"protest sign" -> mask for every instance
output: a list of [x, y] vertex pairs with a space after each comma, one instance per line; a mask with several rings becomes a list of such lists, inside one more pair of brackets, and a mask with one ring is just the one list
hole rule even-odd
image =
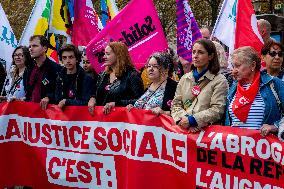
[[173, 124], [173, 120], [167, 116], [154, 116], [151, 111], [132, 109], [130, 113], [124, 108], [116, 108], [108, 115], [104, 115], [101, 107], [96, 107], [94, 118], [90, 116], [86, 107], [67, 107], [63, 112], [57, 106], [51, 106], [45, 111], [41, 110], [38, 104], [21, 102], [0, 103], [1, 114], [0, 119], [0, 149], [2, 153], [0, 157], [0, 187], [19, 185], [31, 186], [35, 188], [64, 188], [68, 187], [85, 188], [151, 189], [164, 188], [178, 189], [183, 188], [222, 188], [226, 189], [259, 188], [279, 189], [284, 188], [283, 179], [283, 169], [284, 161], [283, 144], [275, 136], [261, 137], [259, 131], [220, 126], [211, 126], [196, 134], [189, 134]]

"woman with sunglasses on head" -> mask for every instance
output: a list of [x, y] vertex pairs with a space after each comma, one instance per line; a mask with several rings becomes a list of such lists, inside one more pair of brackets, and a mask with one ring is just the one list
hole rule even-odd
[[262, 61], [266, 63], [266, 70], [268, 74], [272, 76], [277, 77], [283, 81], [284, 81], [283, 59], [283, 56], [284, 48], [282, 44], [272, 40], [267, 43], [265, 43], [261, 51], [261, 55]]
[[177, 85], [177, 83], [169, 77], [169, 76], [173, 69], [173, 63], [172, 56], [167, 53], [155, 53], [150, 56], [145, 67], [147, 75], [151, 83], [144, 94], [134, 103], [134, 105], [130, 104], [126, 107], [130, 110], [133, 107], [141, 109], [147, 109], [152, 111], [155, 115], [163, 114], [170, 115], [171, 102], [174, 97], [175, 92]]
[[275, 133], [278, 131], [279, 123], [282, 118], [282, 111], [284, 108], [284, 83], [276, 77], [272, 77], [265, 72], [260, 72], [261, 66], [261, 61], [259, 55], [252, 47], [247, 46], [236, 49], [232, 54], [232, 62], [233, 68], [232, 72], [237, 80], [232, 83], [227, 98], [227, 103], [225, 125], [230, 125], [233, 127], [243, 128], [260, 130], [260, 135], [265, 136], [271, 133]]
[[0, 96], [0, 100], [6, 100], [10, 101], [16, 99], [23, 100], [25, 96], [25, 92], [23, 80], [23, 75], [25, 70], [28, 65], [32, 63], [32, 59], [30, 55], [29, 50], [27, 47], [23, 46], [18, 46], [14, 51], [12, 54], [12, 65], [13, 67], [10, 74], [11, 76], [11, 80], [7, 83], [9, 83], [6, 91], [5, 92], [6, 96]]
[[191, 133], [199, 132], [205, 126], [216, 123], [220, 123], [223, 116], [226, 102], [226, 97], [228, 89], [228, 84], [226, 79], [220, 72], [220, 67], [216, 47], [212, 41], [205, 39], [199, 39], [194, 43], [192, 51], [192, 62], [191, 71], [183, 76], [179, 81], [173, 102], [171, 114], [177, 125]]

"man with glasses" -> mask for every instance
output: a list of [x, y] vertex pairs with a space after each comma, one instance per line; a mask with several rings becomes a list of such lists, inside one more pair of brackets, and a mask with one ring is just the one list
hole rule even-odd
[[61, 68], [60, 66], [48, 58], [47, 59], [46, 53], [50, 44], [44, 36], [40, 35], [35, 35], [30, 37], [29, 44], [29, 49], [31, 56], [35, 63], [30, 64], [26, 70], [23, 77], [25, 90], [26, 90], [26, 101], [37, 102], [35, 103], [40, 103], [41, 107], [44, 111], [49, 103], [54, 103], [55, 80], [56, 80], [57, 73]]
[[266, 70], [269, 75], [277, 77], [283, 81], [284, 81], [283, 59], [283, 56], [284, 48], [282, 44], [272, 40], [266, 43], [265, 43], [261, 51], [261, 55], [262, 61], [264, 61], [266, 64]]

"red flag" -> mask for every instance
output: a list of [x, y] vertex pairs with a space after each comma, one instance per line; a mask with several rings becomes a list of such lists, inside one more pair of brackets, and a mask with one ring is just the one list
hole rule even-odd
[[244, 46], [250, 46], [254, 48], [260, 53], [261, 49], [263, 45], [263, 41], [261, 36], [259, 33], [257, 25], [257, 21], [254, 10], [252, 4], [250, 0], [238, 0], [238, 5], [237, 10], [236, 21], [235, 42], [235, 49]]
[[98, 19], [97, 15], [92, 6], [92, 1], [90, 0], [74, 0], [74, 19], [72, 37], [72, 41], [74, 45], [86, 46], [99, 32], [98, 23]]

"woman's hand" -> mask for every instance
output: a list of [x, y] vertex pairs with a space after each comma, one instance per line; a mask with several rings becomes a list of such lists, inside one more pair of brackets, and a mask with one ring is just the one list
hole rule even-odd
[[188, 118], [186, 117], [182, 117], [179, 123], [178, 124], [182, 129], [187, 130], [188, 130], [189, 126]]
[[260, 129], [260, 134], [264, 137], [268, 135], [269, 133], [273, 133], [277, 132], [278, 128], [274, 125], [263, 124], [263, 125]]
[[40, 107], [43, 109], [41, 110], [46, 110], [49, 102], [49, 97], [45, 97], [43, 98], [42, 98], [40, 102]]
[[96, 105], [96, 99], [93, 97], [92, 96], [88, 102], [88, 110], [92, 117], [93, 115], [94, 117], [94, 109]]
[[130, 112], [130, 111], [134, 106], [132, 104], [128, 104], [126, 107], [129, 112]]
[[152, 113], [158, 116], [161, 114], [165, 113], [164, 112], [160, 107], [156, 107], [151, 109]]
[[65, 105], [66, 103], [66, 99], [61, 100], [58, 104], [58, 106], [61, 110]]
[[197, 127], [190, 127], [189, 122], [187, 117], [183, 117], [179, 123], [178, 125], [183, 129], [188, 131], [188, 133], [195, 133], [200, 131], [201, 130]]
[[110, 103], [106, 103], [105, 107], [104, 105], [103, 113], [105, 114], [109, 114], [110, 113], [112, 108], [115, 107], [115, 102], [108, 102]]
[[200, 129], [196, 127], [189, 127], [188, 130], [189, 133], [196, 133], [200, 131]]
[[16, 96], [13, 96], [9, 98], [8, 101], [8, 102], [12, 102], [17, 100]]
[[6, 101], [8, 99], [4, 96], [0, 96], [0, 102]]

